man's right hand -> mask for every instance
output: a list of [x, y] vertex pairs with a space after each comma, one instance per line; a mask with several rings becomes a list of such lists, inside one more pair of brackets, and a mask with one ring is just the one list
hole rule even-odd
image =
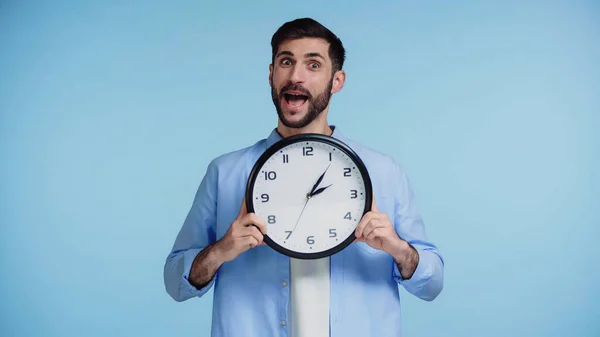
[[233, 222], [226, 233], [215, 245], [215, 251], [222, 262], [226, 262], [234, 260], [239, 255], [247, 250], [264, 244], [263, 237], [266, 232], [266, 225], [263, 219], [256, 214], [247, 212], [246, 204], [244, 199], [241, 206], [240, 211], [237, 217]]

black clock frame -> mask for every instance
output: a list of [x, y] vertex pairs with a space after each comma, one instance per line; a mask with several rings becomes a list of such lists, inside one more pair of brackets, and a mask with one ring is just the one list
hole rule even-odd
[[[315, 133], [306, 133], [290, 136], [282, 139], [272, 145], [258, 158], [249, 175], [245, 193], [246, 210], [250, 213], [254, 212], [254, 206], [253, 193], [255, 182], [263, 166], [270, 157], [285, 147], [296, 143], [307, 142], [323, 142], [336, 148], [347, 155], [355, 164], [362, 176], [365, 189], [365, 205], [364, 210], [361, 216], [370, 211], [372, 202], [372, 184], [370, 176], [365, 164], [355, 151], [342, 141], [334, 137]], [[278, 244], [266, 235], [263, 236], [263, 241], [273, 249], [280, 253], [293, 258], [308, 260], [324, 258], [335, 254], [349, 246], [356, 238], [353, 231], [344, 241], [329, 249], [321, 252], [309, 253], [302, 253], [290, 250]]]

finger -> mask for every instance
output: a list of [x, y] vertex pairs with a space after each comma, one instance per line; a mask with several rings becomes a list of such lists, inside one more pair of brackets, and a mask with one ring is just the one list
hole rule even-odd
[[377, 212], [379, 212], [377, 208], [376, 201], [375, 202], [375, 197], [373, 194], [372, 199], [372, 201], [371, 210]]
[[249, 226], [241, 229], [239, 233], [240, 233], [240, 237], [252, 236], [256, 238], [259, 242], [259, 243], [263, 241], [263, 235], [256, 226]]
[[385, 233], [386, 228], [388, 228], [387, 222], [379, 220], [370, 223], [374, 223], [374, 225], [370, 227], [369, 227], [364, 231], [363, 235], [365, 238], [365, 240], [370, 240], [372, 237], [373, 232], [377, 231], [377, 232], [381, 234], [384, 229], [383, 233]]
[[240, 240], [243, 244], [244, 251], [250, 248], [252, 248], [256, 247], [259, 243], [259, 242], [255, 237], [250, 235], [251, 236], [247, 236], [240, 238]]
[[266, 234], [267, 232], [266, 224], [262, 218], [254, 213], [248, 213], [241, 219], [241, 223], [245, 226], [255, 225], [260, 231], [262, 234]]
[[367, 212], [363, 217], [359, 223], [355, 231], [355, 235], [357, 238], [361, 238], [363, 236], [363, 232], [365, 227], [372, 219], [377, 218], [377, 213], [371, 212]]
[[362, 237], [367, 238], [368, 238], [369, 234], [375, 229], [381, 227], [381, 222], [377, 219], [372, 219], [372, 220], [368, 222], [368, 223], [363, 230], [362, 235]]
[[367, 234], [365, 239], [366, 240], [370, 241], [382, 236], [385, 233], [384, 228], [378, 227], [373, 229], [372, 229], [368, 235]]

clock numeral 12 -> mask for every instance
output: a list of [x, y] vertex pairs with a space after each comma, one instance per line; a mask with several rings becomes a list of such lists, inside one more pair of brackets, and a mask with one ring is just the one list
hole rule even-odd
[[313, 148], [309, 146], [307, 147], [303, 147], [303, 156], [312, 156]]

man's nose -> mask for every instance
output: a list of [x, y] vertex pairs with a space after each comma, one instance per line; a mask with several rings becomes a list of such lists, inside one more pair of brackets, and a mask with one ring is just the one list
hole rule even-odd
[[304, 79], [305, 76], [303, 67], [299, 64], [295, 64], [293, 68], [292, 69], [290, 76], [290, 82], [293, 83], [303, 83]]

